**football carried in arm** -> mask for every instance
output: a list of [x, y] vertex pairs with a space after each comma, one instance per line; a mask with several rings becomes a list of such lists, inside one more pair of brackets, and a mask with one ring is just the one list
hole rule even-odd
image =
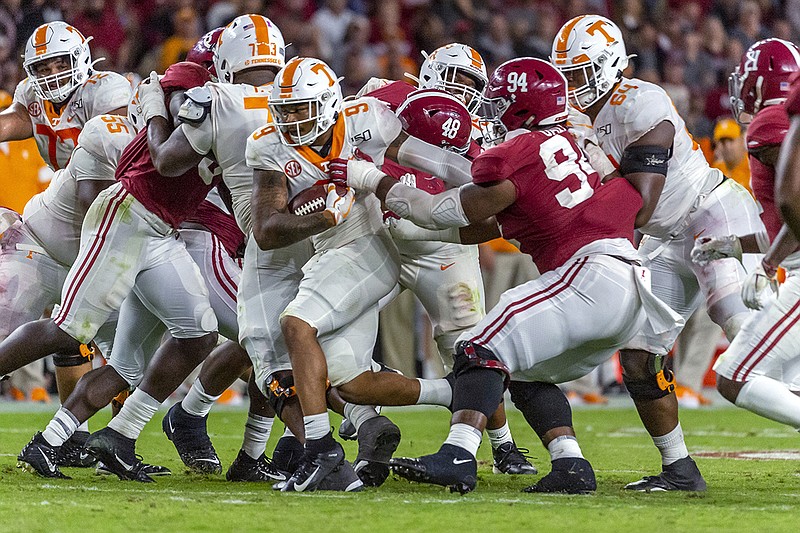
[[[299, 192], [289, 201], [288, 208], [289, 212], [296, 215], [305, 215], [322, 212], [326, 207], [326, 199], [327, 195], [326, 186], [329, 182], [325, 181], [318, 181], [317, 183]], [[335, 191], [341, 196], [345, 196], [347, 192], [347, 188], [338, 184]]]

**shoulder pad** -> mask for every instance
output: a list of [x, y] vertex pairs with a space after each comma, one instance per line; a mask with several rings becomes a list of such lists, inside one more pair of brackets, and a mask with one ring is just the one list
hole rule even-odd
[[185, 92], [186, 99], [179, 110], [178, 119], [184, 122], [192, 124], [198, 124], [203, 122], [210, 112], [212, 100], [211, 91], [206, 87], [194, 87]]

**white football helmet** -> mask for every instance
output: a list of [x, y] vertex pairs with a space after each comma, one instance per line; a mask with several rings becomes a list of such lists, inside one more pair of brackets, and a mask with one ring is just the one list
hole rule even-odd
[[127, 115], [130, 122], [138, 132], [145, 124], [139, 99], [139, 95], [138, 84], [133, 88], [132, 95], [127, 108]]
[[[91, 37], [87, 39], [75, 28], [62, 21], [55, 21], [39, 26], [27, 40], [23, 60], [23, 67], [32, 84], [37, 95], [43, 99], [56, 103], [60, 103], [66, 100], [74, 90], [86, 81], [90, 75], [93, 64], [88, 43]], [[68, 57], [70, 68], [60, 73], [38, 77], [34, 67], [37, 63], [61, 56]]]
[[[327, 64], [318, 59], [297, 57], [289, 61], [277, 75], [273, 84], [268, 104], [274, 124], [284, 134], [279, 137], [288, 146], [310, 145], [336, 122], [343, 100], [340, 84], [340, 80]], [[289, 112], [286, 107], [307, 104], [306, 117], [299, 120], [286, 120], [296, 112]], [[313, 122], [313, 127], [303, 134], [304, 125]]]
[[[488, 81], [488, 76], [485, 64], [480, 54], [470, 46], [458, 43], [453, 43], [438, 48], [429, 55], [423, 52], [425, 59], [420, 68], [418, 83], [418, 89], [438, 89], [448, 92], [461, 99], [471, 114], [475, 114], [480, 105], [480, 96]], [[468, 76], [475, 81], [475, 88], [455, 80], [458, 73]]]
[[550, 60], [565, 76], [569, 82], [569, 96], [571, 104], [583, 112], [612, 89], [621, 78], [629, 59], [620, 30], [613, 22], [604, 17], [596, 15], [581, 15], [570, 20], [560, 29], [554, 41]]
[[245, 69], [263, 66], [272, 67], [277, 70], [285, 66], [285, 43], [281, 32], [271, 20], [263, 16], [255, 14], [249, 14], [237, 17], [222, 31], [214, 49], [213, 62], [219, 81], [232, 84], [234, 74]]

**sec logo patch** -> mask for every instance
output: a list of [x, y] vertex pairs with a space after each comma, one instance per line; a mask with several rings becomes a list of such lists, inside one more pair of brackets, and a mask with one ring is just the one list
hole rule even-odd
[[289, 177], [293, 178], [298, 176], [302, 173], [302, 168], [299, 162], [293, 159], [285, 165], [284, 170], [285, 174]]
[[28, 107], [28, 111], [30, 116], [34, 117], [38, 117], [42, 112], [42, 107], [40, 103], [38, 102], [32, 102]]

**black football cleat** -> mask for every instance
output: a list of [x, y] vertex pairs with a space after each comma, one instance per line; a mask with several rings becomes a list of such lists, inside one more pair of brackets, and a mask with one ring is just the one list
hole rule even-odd
[[257, 459], [251, 458], [244, 450], [240, 450], [236, 458], [230, 466], [226, 473], [226, 480], [233, 482], [268, 482], [273, 483], [279, 481], [285, 481], [287, 476], [275, 468], [271, 461], [263, 454]]
[[[165, 466], [142, 463], [141, 468], [141, 472], [151, 477], [169, 476], [172, 475], [171, 470]], [[95, 475], [102, 476], [114, 475], [114, 473], [107, 468], [102, 462], [97, 462], [95, 471]], [[143, 457], [137, 454], [136, 457], [139, 461], [142, 461]]]
[[384, 416], [380, 415], [362, 423], [358, 433], [358, 452], [354, 469], [358, 476], [366, 486], [377, 487], [384, 483], [389, 474], [389, 462], [402, 439], [400, 429], [390, 420]]
[[130, 480], [148, 483], [155, 481], [143, 470], [144, 465], [135, 452], [135, 440], [124, 436], [111, 428], [106, 427], [90, 435], [86, 443], [87, 450], [100, 461], [104, 464], [105, 468], [122, 480]]
[[464, 494], [473, 490], [477, 482], [477, 461], [470, 453], [463, 449], [449, 444], [443, 444], [438, 453], [417, 458], [392, 458], [390, 464], [393, 472], [402, 477], [415, 482], [435, 484], [448, 487], [451, 492], [457, 492]]
[[365, 485], [353, 468], [349, 461], [345, 460], [342, 464], [329, 473], [318, 485], [317, 490], [324, 491], [353, 492], [359, 492], [363, 490]]
[[305, 450], [302, 443], [293, 436], [284, 436], [279, 439], [273, 452], [272, 461], [273, 466], [280, 471], [287, 474], [287, 478], [300, 467], [300, 463], [305, 454]]
[[97, 460], [85, 449], [85, 444], [89, 437], [89, 433], [84, 431], [77, 431], [65, 441], [59, 449], [56, 459], [58, 466], [65, 467], [87, 468], [95, 466]]
[[219, 458], [207, 433], [207, 422], [208, 416], [202, 417], [189, 414], [182, 408], [181, 403], [172, 406], [162, 421], [162, 428], [168, 439], [172, 441], [182, 461], [191, 472], [202, 474], [221, 474], [222, 466]]
[[341, 439], [347, 441], [353, 441], [357, 439], [357, 433], [356, 429], [354, 425], [347, 417], [343, 418], [338, 430], [338, 434]]
[[585, 458], [562, 458], [552, 461], [552, 470], [535, 484], [525, 488], [522, 492], [533, 493], [554, 493], [577, 494], [587, 494], [596, 491], [596, 481], [594, 472], [590, 463]]
[[310, 492], [316, 490], [324, 478], [337, 468], [343, 464], [345, 455], [344, 450], [338, 442], [333, 441], [333, 446], [329, 449], [312, 456], [306, 453], [298, 468], [286, 482], [280, 491], [287, 492]]
[[59, 451], [59, 447], [55, 447], [49, 444], [43, 437], [41, 432], [37, 432], [26, 446], [22, 450], [17, 457], [18, 461], [17, 466], [42, 477], [58, 479], [72, 479], [60, 471], [56, 459]]
[[655, 476], [646, 476], [641, 480], [627, 484], [624, 489], [642, 492], [685, 491], [703, 492], [707, 489], [706, 483], [696, 464], [692, 458], [688, 456], [669, 465], [663, 466], [662, 472]]
[[537, 468], [529, 462], [528, 457], [529, 449], [517, 447], [515, 443], [512, 441], [501, 444], [498, 448], [493, 449], [493, 473], [498, 474], [521, 475], [534, 475], [538, 473]]

